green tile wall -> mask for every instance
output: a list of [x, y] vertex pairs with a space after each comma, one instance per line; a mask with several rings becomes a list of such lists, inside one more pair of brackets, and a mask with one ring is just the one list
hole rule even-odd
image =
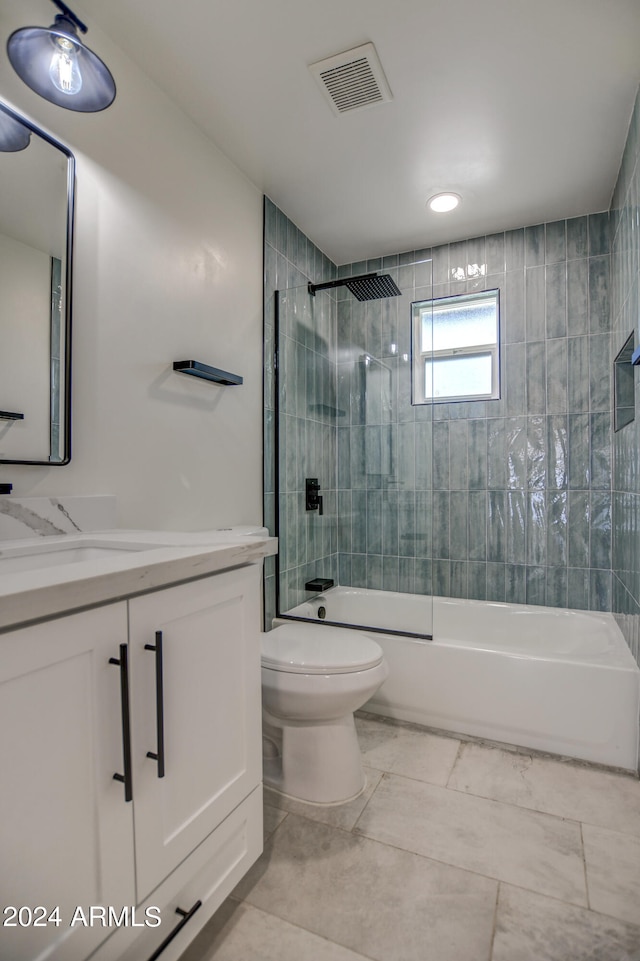
[[[337, 268], [266, 198], [265, 213], [265, 512], [270, 527], [274, 516], [273, 442], [273, 291], [330, 278], [381, 269], [392, 274], [402, 291], [402, 297], [360, 304], [341, 288], [321, 316], [323, 350], [315, 350], [309, 333], [317, 321], [307, 318], [288, 345], [290, 370], [310, 365], [345, 416], [323, 424], [295, 406], [284, 446], [285, 478], [281, 486], [281, 541], [283, 610], [304, 598], [305, 573], [323, 573], [355, 586], [605, 610], [612, 605], [611, 463], [612, 459], [609, 213], [524, 228]], [[501, 291], [502, 394], [500, 401], [413, 407], [410, 402], [410, 301], [495, 286]], [[305, 515], [301, 485], [306, 470], [314, 477], [319, 435], [323, 461], [336, 480], [322, 478], [331, 518]], [[392, 403], [363, 402], [362, 357], [367, 354], [384, 364], [390, 372]], [[274, 567], [267, 571], [267, 621], [274, 609]], [[313, 524], [322, 519], [321, 535]]]
[[[402, 297], [362, 306], [341, 290], [338, 295], [338, 356], [350, 359], [337, 365], [342, 406], [351, 406], [351, 424], [338, 427], [338, 459], [340, 582], [356, 586], [609, 611], [611, 606], [611, 340], [609, 312], [609, 214], [601, 214], [529, 227], [385, 258], [385, 267], [401, 287]], [[502, 398], [497, 401], [413, 407], [410, 402], [410, 301], [497, 287], [501, 293]], [[378, 427], [363, 423], [357, 366], [352, 359], [366, 351], [383, 361], [392, 370], [394, 399], [390, 417]], [[394, 470], [384, 477], [372, 470], [369, 450], [376, 449], [377, 435], [391, 438]], [[378, 268], [379, 261], [339, 267], [339, 276]]]

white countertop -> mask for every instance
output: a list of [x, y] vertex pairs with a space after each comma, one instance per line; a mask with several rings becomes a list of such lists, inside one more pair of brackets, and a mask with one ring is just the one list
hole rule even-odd
[[143, 549], [131, 550], [112, 556], [61, 564], [17, 572], [0, 573], [0, 631], [29, 622], [55, 616], [89, 606], [116, 601], [141, 593], [245, 564], [260, 562], [265, 557], [277, 553], [277, 539], [250, 533], [220, 530], [191, 533], [121, 530], [112, 530], [50, 536], [0, 542], [0, 558], [40, 547], [44, 550], [64, 549], [72, 542], [80, 547], [144, 545]]

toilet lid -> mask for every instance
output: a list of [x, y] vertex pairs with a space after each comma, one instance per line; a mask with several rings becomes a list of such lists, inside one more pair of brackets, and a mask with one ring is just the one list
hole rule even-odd
[[379, 645], [367, 635], [351, 630], [318, 624], [290, 623], [279, 627], [262, 635], [262, 667], [289, 673], [318, 674], [330, 674], [349, 673], [369, 669], [382, 662], [383, 652]]

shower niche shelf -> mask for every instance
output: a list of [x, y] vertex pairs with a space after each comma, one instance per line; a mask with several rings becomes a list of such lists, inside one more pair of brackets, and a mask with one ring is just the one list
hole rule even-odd
[[173, 370], [181, 373], [188, 374], [213, 383], [226, 386], [234, 386], [243, 384], [243, 377], [203, 363], [193, 360], [182, 360], [173, 363]]

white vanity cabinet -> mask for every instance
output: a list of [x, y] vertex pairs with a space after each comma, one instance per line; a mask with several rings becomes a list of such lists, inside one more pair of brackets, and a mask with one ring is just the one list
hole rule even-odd
[[[2, 906], [59, 908], [60, 925], [0, 927], [0, 958], [12, 961], [78, 961], [91, 960], [174, 961], [262, 851], [259, 613], [261, 565], [252, 564], [0, 635], [0, 760], [3, 784], [0, 794], [0, 890]], [[127, 907], [126, 924], [69, 925], [78, 905], [89, 918], [89, 908], [112, 907], [119, 918]], [[127, 661], [128, 699], [123, 682], [122, 661]]]
[[[259, 569], [253, 566], [133, 599], [129, 604], [129, 620], [132, 687], [132, 739], [135, 839], [137, 875], [137, 902], [142, 901], [261, 781], [261, 691], [259, 637]], [[147, 756], [158, 753], [158, 720], [164, 721], [164, 776], [160, 777], [160, 761]], [[152, 649], [161, 643], [163, 690], [160, 696], [156, 688], [160, 663]]]
[[[119, 665], [110, 664], [110, 658], [119, 659], [119, 644], [127, 641], [127, 611], [124, 602], [0, 635], [0, 907], [4, 913], [0, 930], [0, 958], [10, 961], [32, 961], [57, 946], [50, 957], [79, 961], [105, 937], [98, 929], [70, 926], [75, 907], [84, 904], [135, 903], [132, 805], [124, 802], [122, 784], [112, 778], [114, 773], [123, 774], [123, 739]], [[22, 913], [12, 918], [10, 906]]]

